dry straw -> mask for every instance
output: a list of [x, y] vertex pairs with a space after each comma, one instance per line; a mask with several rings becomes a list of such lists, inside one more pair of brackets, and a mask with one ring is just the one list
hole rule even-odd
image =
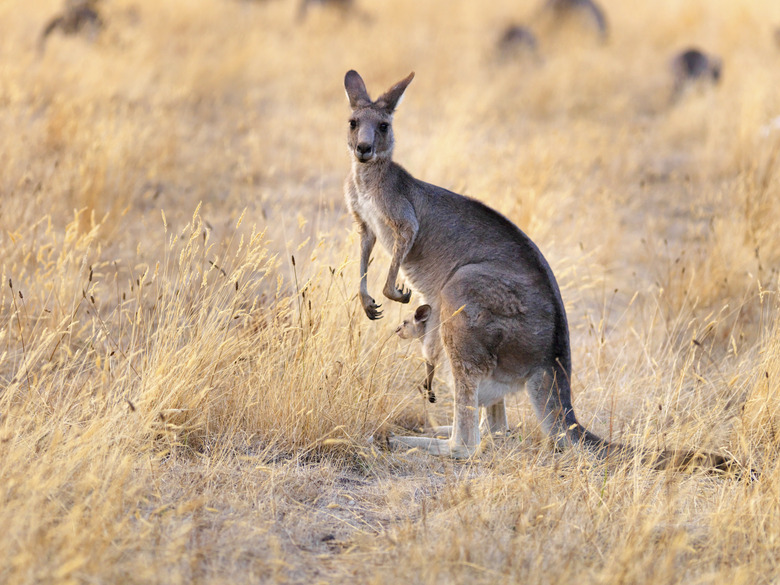
[[[312, 5], [301, 22], [295, 2], [117, 0], [100, 5], [106, 25], [94, 39], [51, 34], [40, 54], [36, 36], [59, 6], [44, 0], [0, 7], [0, 283], [0, 583], [239, 583], [248, 582], [497, 583], [772, 583], [780, 577], [777, 449], [780, 369], [778, 136], [765, 130], [780, 111], [778, 54], [771, 32], [780, 19], [777, 2], [676, 1], [642, 5], [603, 0], [611, 31], [606, 44], [584, 31], [539, 29], [540, 61], [497, 59], [494, 46], [509, 22], [534, 24], [535, 4], [432, 1], [358, 2], [360, 15]], [[572, 331], [574, 404], [581, 422], [599, 434], [648, 448], [699, 447], [727, 452], [762, 473], [758, 482], [649, 470], [637, 461], [606, 467], [581, 451], [554, 452], [521, 394], [509, 400], [510, 437], [485, 444], [482, 455], [465, 464], [383, 449], [383, 436], [449, 422], [451, 404], [442, 368], [434, 406], [419, 397], [425, 369], [415, 347], [396, 341], [392, 331], [409, 308], [385, 302], [385, 319], [369, 323], [356, 300], [358, 242], [342, 201], [341, 184], [350, 163], [344, 145], [348, 109], [341, 82], [351, 67], [363, 73], [370, 87], [385, 87], [413, 69], [417, 74], [394, 121], [399, 161], [424, 180], [476, 196], [516, 221], [539, 244], [560, 281]], [[692, 44], [724, 57], [721, 86], [695, 89], [670, 107], [670, 53]], [[377, 249], [368, 286], [378, 296], [389, 259]]]

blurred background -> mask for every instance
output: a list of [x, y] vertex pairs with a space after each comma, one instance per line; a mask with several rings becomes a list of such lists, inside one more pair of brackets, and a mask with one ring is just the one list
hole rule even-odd
[[[160, 208], [174, 225], [189, 217], [199, 201], [204, 219], [217, 231], [245, 210], [251, 222], [267, 228], [275, 245], [298, 239], [296, 216], [306, 218], [305, 238], [336, 229], [339, 240], [349, 226], [341, 200], [341, 184], [349, 165], [343, 129], [348, 112], [342, 78], [350, 67], [360, 71], [374, 96], [413, 70], [417, 75], [397, 116], [397, 160], [418, 177], [477, 197], [500, 209], [547, 248], [580, 243], [611, 268], [640, 261], [642, 237], [674, 243], [687, 236], [704, 236], [746, 203], [731, 198], [776, 143], [770, 123], [779, 115], [778, 80], [780, 7], [772, 1], [598, 2], [604, 26], [577, 2], [501, 1], [478, 5], [465, 1], [322, 2], [224, 0], [149, 2], [137, 0], [3, 2], [0, 83], [3, 220], [6, 229], [34, 221], [45, 208], [56, 223], [69, 221], [74, 209], [109, 217], [101, 235], [116, 257], [139, 254], [152, 262], [156, 246], [143, 235], [157, 228]], [[673, 57], [692, 47], [723, 61], [719, 83], [700, 81], [677, 93]], [[53, 20], [86, 7], [96, 16], [82, 16], [83, 27]], [[510, 33], [514, 25], [533, 35], [533, 43]]]

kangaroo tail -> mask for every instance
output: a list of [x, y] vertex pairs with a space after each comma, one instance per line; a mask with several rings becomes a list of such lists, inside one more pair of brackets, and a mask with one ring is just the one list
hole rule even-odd
[[626, 458], [633, 455], [635, 451], [632, 447], [623, 444], [608, 441], [589, 431], [576, 421], [575, 423], [569, 424], [567, 431], [568, 437], [572, 444], [580, 445], [597, 455], [601, 459]]
[[[577, 421], [571, 402], [571, 392], [569, 384], [569, 370], [568, 355], [565, 351], [561, 353], [566, 359], [558, 360], [553, 378], [555, 391], [547, 396], [538, 411], [551, 415], [553, 422], [551, 429], [559, 445], [571, 444], [580, 445], [604, 460], [626, 460], [639, 454], [643, 463], [656, 470], [669, 469], [688, 472], [699, 470], [709, 474], [733, 477], [741, 477], [747, 474], [752, 480], [759, 476], [758, 472], [741, 464], [732, 457], [695, 449], [667, 450], [656, 452], [645, 449], [638, 449], [624, 444], [610, 442], [589, 431]], [[560, 344], [565, 348], [568, 341], [565, 337]], [[533, 396], [537, 394], [529, 390], [529, 395]]]
[[[672, 470], [686, 472], [702, 471], [708, 474], [740, 478], [747, 475], [751, 480], [758, 479], [759, 474], [756, 470], [746, 467], [730, 456], [701, 450], [683, 449], [678, 450], [668, 449], [658, 452], [641, 450], [640, 455], [643, 463], [655, 470]], [[601, 438], [583, 427], [578, 423], [570, 425], [567, 433], [572, 443], [579, 444], [595, 454], [601, 459], [625, 459], [637, 453], [637, 449], [628, 445], [611, 442]]]
[[657, 470], [671, 469], [689, 472], [700, 470], [713, 475], [720, 475], [733, 476], [739, 478], [747, 476], [752, 480], [758, 479], [760, 475], [757, 470], [746, 467], [730, 456], [706, 451], [689, 449], [669, 449], [654, 453], [648, 452], [643, 454], [643, 462]]

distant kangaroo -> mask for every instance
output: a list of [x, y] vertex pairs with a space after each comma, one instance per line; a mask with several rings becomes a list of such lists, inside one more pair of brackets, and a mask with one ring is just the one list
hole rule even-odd
[[103, 25], [103, 22], [98, 11], [99, 0], [66, 0], [63, 12], [50, 20], [44, 28], [40, 36], [38, 48], [40, 53], [44, 51], [47, 38], [53, 32], [57, 30], [66, 35], [72, 35], [87, 32], [90, 37], [94, 37]]
[[592, 0], [546, 0], [541, 11], [548, 11], [558, 21], [564, 21], [576, 16], [577, 17], [590, 20], [596, 28], [602, 41], [606, 40], [609, 33], [607, 19], [603, 9], [597, 3]]
[[329, 7], [338, 10], [342, 16], [346, 16], [351, 11], [355, 11], [354, 0], [300, 0], [298, 11], [298, 20], [301, 21], [305, 20], [310, 7], [317, 5], [323, 7]]
[[531, 29], [526, 26], [520, 25], [509, 25], [504, 30], [497, 43], [497, 48], [501, 56], [506, 57], [518, 55], [525, 53], [536, 56], [538, 49], [538, 41]]
[[[575, 418], [570, 389], [571, 360], [569, 334], [564, 307], [555, 277], [537, 246], [507, 218], [478, 201], [416, 179], [391, 159], [394, 145], [393, 115], [413, 77], [413, 72], [373, 102], [360, 75], [352, 70], [346, 74], [344, 84], [352, 111], [349, 121], [348, 146], [352, 156], [351, 171], [345, 182], [345, 199], [360, 232], [360, 301], [369, 320], [381, 318], [380, 307], [368, 292], [367, 275], [370, 257], [377, 238], [392, 257], [383, 292], [391, 300], [408, 304], [412, 292], [396, 284], [400, 269], [431, 308], [425, 324], [424, 353], [427, 359], [439, 355], [442, 345], [451, 366], [454, 388], [454, 417], [449, 439], [406, 436], [391, 437], [391, 447], [414, 447], [439, 455], [465, 459], [476, 453], [481, 442], [477, 408], [486, 407], [484, 428], [494, 433], [508, 430], [504, 396], [525, 387], [544, 429], [560, 447], [581, 443], [604, 455], [613, 450], [630, 453], [629, 447], [609, 443], [584, 428]], [[680, 466], [703, 466], [721, 470], [736, 468], [736, 463], [720, 455], [689, 451], [663, 453], [658, 460]]]
[[687, 86], [697, 81], [707, 81], [713, 84], [719, 83], [722, 73], [722, 62], [719, 57], [707, 54], [696, 48], [690, 48], [676, 54], [672, 60], [670, 66], [674, 82], [672, 100], [678, 99]]

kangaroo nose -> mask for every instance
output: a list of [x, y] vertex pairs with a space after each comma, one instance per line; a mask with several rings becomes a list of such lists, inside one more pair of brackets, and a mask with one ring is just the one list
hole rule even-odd
[[359, 154], [363, 155], [368, 154], [370, 153], [372, 149], [372, 145], [368, 143], [359, 143], [356, 148]]

